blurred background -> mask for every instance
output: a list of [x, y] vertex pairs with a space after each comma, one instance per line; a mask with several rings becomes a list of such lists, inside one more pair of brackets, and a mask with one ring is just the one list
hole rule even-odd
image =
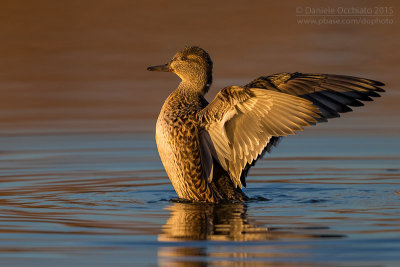
[[337, 125], [330, 129], [339, 129], [349, 123], [348, 117], [355, 118], [351, 123], [359, 122], [360, 127], [376, 131], [384, 127], [386, 133], [399, 130], [399, 95], [400, 77], [398, 73], [400, 40], [397, 1], [335, 1], [334, 7], [346, 6], [365, 7], [386, 6], [394, 8], [394, 16], [386, 17], [392, 21], [373, 24], [347, 22], [333, 25], [329, 24], [314, 25], [302, 23], [298, 20], [310, 17], [295, 16], [305, 14], [313, 8], [322, 8], [332, 6], [331, 1], [252, 1], [250, 5], [243, 1], [150, 1], [97, 0], [73, 1], [13, 1], [3, 0], [0, 11], [0, 93], [0, 134], [30, 132], [143, 131], [154, 132], [155, 121], [164, 100], [180, 81], [174, 74], [162, 73], [152, 73], [145, 70], [147, 66], [167, 63], [177, 50], [187, 45], [198, 45], [210, 53], [214, 62], [214, 84], [207, 98], [211, 100], [219, 90], [228, 85], [242, 85], [259, 76], [285, 71], [332, 73], [360, 76], [385, 82], [387, 91], [383, 98], [352, 114], [346, 114], [346, 119], [331, 122]]

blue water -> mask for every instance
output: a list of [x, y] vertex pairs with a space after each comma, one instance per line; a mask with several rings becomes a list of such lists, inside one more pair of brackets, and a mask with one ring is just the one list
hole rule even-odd
[[84, 266], [90, 264], [101, 266], [137, 264], [166, 266], [180, 264], [220, 266], [264, 264], [303, 265], [336, 265], [357, 266], [396, 265], [400, 263], [400, 139], [396, 136], [383, 137], [343, 135], [313, 135], [306, 134], [285, 138], [273, 152], [262, 160], [251, 171], [245, 191], [253, 200], [246, 203], [212, 205], [171, 202], [176, 196], [159, 160], [153, 135], [149, 133], [79, 133], [73, 134], [31, 134], [12, 136], [0, 135], [0, 252], [3, 266], [30, 264], [34, 263], [41, 266], [72, 265]]

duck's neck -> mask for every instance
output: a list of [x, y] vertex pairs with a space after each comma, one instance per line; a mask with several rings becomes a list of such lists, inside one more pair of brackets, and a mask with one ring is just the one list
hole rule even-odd
[[205, 74], [203, 75], [199, 75], [195, 77], [191, 77], [190, 79], [186, 79], [182, 78], [182, 80], [177, 89], [178, 92], [184, 94], [204, 95], [208, 92], [212, 82], [212, 77], [211, 72], [209, 75]]

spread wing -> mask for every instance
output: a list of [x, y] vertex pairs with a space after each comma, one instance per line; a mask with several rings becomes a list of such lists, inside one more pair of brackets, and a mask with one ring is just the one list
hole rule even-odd
[[248, 88], [261, 88], [298, 96], [309, 100], [318, 107], [322, 114], [321, 118], [317, 121], [325, 121], [329, 118], [340, 117], [339, 113], [349, 112], [353, 110], [348, 106], [363, 106], [362, 101], [372, 101], [372, 97], [377, 97], [381, 96], [376, 92], [385, 92], [380, 86], [384, 85], [383, 83], [368, 79], [349, 76], [328, 74], [306, 74], [295, 72], [297, 73], [280, 73], [268, 76], [261, 76], [244, 86]]
[[229, 174], [236, 186], [245, 185], [245, 177], [250, 167], [254, 165], [258, 158], [278, 142], [281, 136], [285, 136], [316, 122], [325, 121], [329, 118], [340, 117], [339, 113], [352, 111], [349, 106], [363, 106], [362, 101], [371, 101], [373, 97], [379, 97], [378, 92], [385, 92], [381, 87], [385, 84], [373, 80], [349, 76], [324, 74], [280, 73], [274, 75], [259, 77], [243, 87], [228, 87], [222, 90], [208, 106], [202, 110], [200, 115], [207, 138], [203, 139], [202, 145], [206, 146], [211, 152], [213, 158], [218, 160], [220, 164]]
[[242, 173], [246, 166], [253, 163], [263, 151], [270, 141], [272, 137], [285, 136], [294, 133], [315, 122], [318, 117], [319, 110], [309, 101], [302, 98], [279, 92], [257, 88], [247, 88], [234, 86], [225, 88], [219, 92], [213, 101], [201, 111], [200, 118], [202, 125], [209, 137], [202, 139], [202, 146], [206, 146], [224, 169], [229, 173], [231, 178], [235, 185], [241, 187], [242, 185], [241, 179]]

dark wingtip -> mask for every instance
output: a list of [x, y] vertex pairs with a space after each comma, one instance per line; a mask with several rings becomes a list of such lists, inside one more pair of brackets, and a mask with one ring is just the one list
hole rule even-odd
[[379, 81], [373, 80], [371, 80], [375, 86], [385, 86], [385, 83]]

